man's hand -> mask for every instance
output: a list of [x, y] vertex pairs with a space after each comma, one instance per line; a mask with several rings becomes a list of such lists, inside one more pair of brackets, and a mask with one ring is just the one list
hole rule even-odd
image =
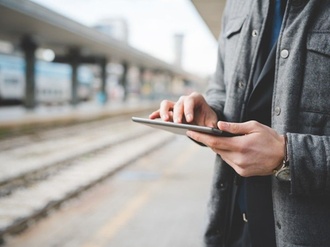
[[212, 109], [207, 103], [202, 95], [197, 93], [193, 93], [187, 96], [181, 96], [179, 100], [176, 102], [165, 100], [162, 101], [159, 109], [151, 114], [150, 113], [149, 119], [161, 118], [165, 121], [172, 121], [178, 123], [193, 123], [197, 125], [212, 127], [216, 127], [217, 121], [218, 121], [216, 113]]
[[242, 123], [232, 123], [218, 121], [218, 128], [224, 131], [239, 135], [234, 137], [217, 137], [188, 130], [187, 135], [197, 141], [203, 143], [221, 156], [223, 160], [227, 163], [240, 175], [244, 177], [255, 176], [263, 176], [272, 174], [273, 170], [280, 165], [284, 157], [284, 148], [285, 142], [284, 137], [280, 135], [272, 129], [255, 121], [251, 121]]

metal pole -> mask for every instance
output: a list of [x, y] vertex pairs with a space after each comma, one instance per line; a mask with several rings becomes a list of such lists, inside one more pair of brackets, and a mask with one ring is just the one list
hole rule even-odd
[[145, 84], [145, 69], [144, 67], [140, 67], [139, 70], [139, 96], [141, 99], [143, 95], [143, 91], [142, 89], [144, 88]]
[[70, 55], [70, 62], [72, 69], [71, 79], [72, 83], [71, 100], [72, 105], [76, 106], [79, 102], [78, 93], [77, 94], [78, 88], [78, 74], [79, 58], [80, 58], [78, 49], [71, 49], [70, 52], [69, 57]]
[[37, 48], [37, 44], [33, 41], [31, 37], [27, 36], [26, 36], [22, 38], [21, 47], [23, 50], [25, 58], [25, 65], [26, 63], [25, 70], [25, 98], [24, 103], [25, 107], [29, 109], [33, 109], [36, 105], [36, 98], [35, 87], [36, 89], [35, 83], [36, 85], [35, 76], [35, 67], [36, 63], [35, 52]]
[[128, 70], [128, 66], [127, 62], [123, 62], [122, 67], [123, 65], [123, 73], [121, 79], [121, 85], [123, 86], [124, 92], [124, 96], [123, 100], [126, 101], [128, 96], [128, 90], [127, 86], [128, 88], [127, 78]]
[[103, 97], [103, 102], [101, 103], [105, 104], [108, 100], [108, 97], [106, 89], [107, 85], [107, 73], [106, 69], [107, 65], [107, 60], [106, 58], [102, 58], [100, 62], [101, 72], [101, 93]]

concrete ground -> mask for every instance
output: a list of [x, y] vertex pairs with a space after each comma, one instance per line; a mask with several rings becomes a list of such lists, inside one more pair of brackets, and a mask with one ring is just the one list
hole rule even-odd
[[124, 169], [100, 184], [83, 193], [80, 197], [70, 200], [58, 210], [30, 226], [28, 230], [7, 240], [5, 247], [53, 247], [57, 246], [66, 247], [191, 247], [201, 247], [202, 236], [206, 215], [206, 207], [212, 175], [214, 155], [209, 149], [198, 146], [185, 137], [178, 137], [164, 147], [137, 160]]

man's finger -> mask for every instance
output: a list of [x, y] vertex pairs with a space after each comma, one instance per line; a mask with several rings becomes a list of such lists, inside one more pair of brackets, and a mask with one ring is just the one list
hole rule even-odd
[[163, 100], [160, 105], [159, 114], [161, 118], [165, 121], [169, 121], [170, 119], [170, 111], [174, 110], [173, 109], [173, 107], [175, 103], [171, 101], [165, 100]]
[[152, 112], [149, 116], [150, 119], [153, 119], [160, 118], [160, 110], [155, 110], [157, 111]]
[[188, 98], [185, 100], [184, 107], [184, 112], [185, 118], [188, 123], [191, 123], [194, 119], [194, 109], [195, 105], [194, 104], [194, 100], [192, 98]]
[[184, 109], [184, 97], [180, 97], [180, 98], [175, 104], [173, 108], [173, 121], [177, 123], [182, 123], [183, 119]]
[[218, 123], [218, 127], [219, 129], [233, 134], [242, 135], [248, 134], [256, 130], [258, 124], [256, 121], [252, 121], [241, 123], [236, 123], [219, 121]]

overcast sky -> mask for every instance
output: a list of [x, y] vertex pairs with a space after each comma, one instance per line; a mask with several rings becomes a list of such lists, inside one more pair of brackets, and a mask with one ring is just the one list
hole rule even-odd
[[126, 18], [129, 26], [129, 44], [134, 47], [168, 62], [172, 62], [174, 58], [174, 41], [173, 37], [175, 33], [184, 33], [183, 68], [188, 71], [203, 75], [213, 74], [216, 61], [216, 52], [217, 46], [216, 41], [196, 11], [190, 0], [69, 0], [32, 0], [79, 22], [88, 26], [92, 26], [102, 19], [111, 18]]

